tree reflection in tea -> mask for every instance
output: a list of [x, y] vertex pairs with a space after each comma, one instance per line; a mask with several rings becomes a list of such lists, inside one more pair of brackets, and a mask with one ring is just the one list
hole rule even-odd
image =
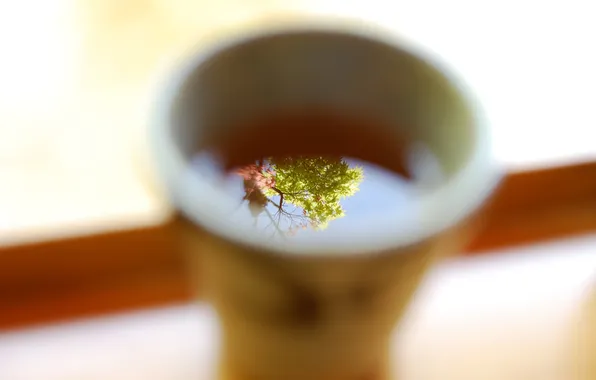
[[343, 217], [345, 213], [340, 201], [355, 194], [358, 190], [359, 186], [363, 179], [363, 169], [357, 166], [351, 167], [342, 157], [285, 157], [264, 159], [237, 169], [236, 173], [243, 178], [244, 198], [248, 203], [248, 207], [256, 223], [260, 214], [264, 212], [269, 212], [268, 205], [272, 203], [274, 211], [270, 222], [282, 230], [286, 230], [288, 234], [294, 234], [300, 229], [310, 228], [321, 230], [325, 229], [332, 220]]

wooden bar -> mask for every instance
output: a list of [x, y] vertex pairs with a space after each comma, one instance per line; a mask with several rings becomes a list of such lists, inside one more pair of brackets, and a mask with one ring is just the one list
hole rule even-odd
[[[154, 227], [5, 248], [0, 248], [0, 330], [39, 323], [44, 323], [122, 310], [191, 300], [191, 295], [185, 249], [197, 250], [193, 254], [200, 255], [200, 235], [195, 236], [190, 248], [182, 243], [190, 226], [179, 218], [175, 218], [168, 223]], [[596, 162], [570, 166], [509, 174], [489, 207], [486, 226], [464, 254], [477, 255], [494, 249], [555, 239], [596, 230]]]

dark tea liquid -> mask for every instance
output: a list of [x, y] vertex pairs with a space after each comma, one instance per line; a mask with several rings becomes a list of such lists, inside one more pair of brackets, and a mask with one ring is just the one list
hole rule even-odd
[[439, 181], [440, 172], [437, 162], [427, 150], [418, 148], [405, 136], [399, 136], [370, 120], [344, 117], [322, 112], [280, 114], [247, 123], [239, 132], [222, 141], [212, 149], [195, 155], [193, 170], [212, 181], [237, 204], [229, 214], [230, 222], [249, 225], [266, 240], [289, 239], [297, 242], [355, 238], [370, 238], [399, 229], [413, 228], [420, 213], [417, 191], [419, 184]]

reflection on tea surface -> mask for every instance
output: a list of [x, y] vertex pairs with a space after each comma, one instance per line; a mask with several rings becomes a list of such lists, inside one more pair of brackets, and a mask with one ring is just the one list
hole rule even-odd
[[300, 156], [266, 157], [230, 170], [224, 170], [216, 155], [206, 153], [195, 157], [194, 170], [211, 179], [238, 203], [229, 216], [232, 222], [250, 225], [267, 240], [290, 239], [295, 241], [355, 238], [373, 238], [376, 234], [414, 227], [419, 207], [416, 192], [417, 175], [409, 180], [379, 166], [349, 157], [331, 156]]
[[270, 223], [277, 227], [282, 231], [287, 230], [289, 234], [294, 234], [300, 229], [308, 229], [323, 230], [327, 228], [330, 221], [343, 217], [345, 212], [340, 202], [354, 195], [358, 190], [363, 178], [363, 168], [354, 165], [350, 166], [348, 162], [340, 157], [285, 157], [265, 159], [239, 168], [235, 173], [243, 177], [243, 189], [245, 194], [243, 199], [247, 201], [249, 209], [256, 222], [261, 213], [273, 211]]

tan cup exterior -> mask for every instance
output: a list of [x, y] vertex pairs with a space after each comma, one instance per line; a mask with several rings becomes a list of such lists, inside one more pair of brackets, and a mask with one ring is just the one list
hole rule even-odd
[[[489, 152], [483, 150], [487, 142], [484, 136], [487, 127], [476, 105], [459, 92], [456, 81], [409, 50], [400, 50], [400, 42], [368, 48], [387, 35], [370, 33], [370, 28], [329, 19], [313, 24], [282, 26], [272, 30], [252, 30], [247, 38], [239, 34], [236, 41], [224, 41], [198, 58], [169, 88], [166, 100], [162, 101], [152, 137], [157, 165], [173, 203], [189, 219], [186, 240], [196, 285], [217, 310], [222, 328], [220, 380], [386, 380], [392, 378], [389, 358], [390, 336], [428, 267], [439, 257], [456, 253], [463, 247], [475, 225], [471, 220], [497, 184], [499, 175], [492, 165]], [[214, 222], [218, 193], [199, 182], [185, 182], [188, 152], [202, 149], [202, 141], [214, 141], [227, 133], [233, 136], [233, 132], [208, 129], [214, 120], [240, 118], [288, 104], [313, 100], [334, 107], [356, 108], [391, 121], [396, 107], [405, 116], [404, 125], [410, 122], [421, 125], [419, 138], [437, 150], [439, 159], [453, 176], [442, 195], [430, 196], [427, 209], [428, 229], [418, 236], [400, 236], [398, 232], [386, 242], [371, 241], [351, 244], [341, 241], [331, 255], [331, 247], [301, 255], [297, 246], [291, 254], [259, 243], [249, 232]], [[297, 57], [320, 54], [309, 47], [304, 51], [292, 51], [293, 42], [269, 45], [261, 43], [272, 36], [284, 38], [288, 32], [308, 37], [297, 44], [299, 50], [315, 38], [328, 39], [319, 52], [324, 55], [339, 45], [338, 54], [353, 54], [355, 67], [363, 54], [390, 55], [402, 69], [388, 65], [372, 71], [378, 76], [372, 80], [360, 80], [358, 67], [353, 68], [352, 81], [324, 83], [333, 73], [315, 80], [306, 73], [298, 82], [275, 74], [277, 67], [301, 74]], [[268, 73], [255, 68], [254, 75], [246, 75], [253, 47], [275, 69], [268, 71], [272, 78], [257, 77]], [[216, 107], [203, 108], [197, 124], [195, 106], [177, 104], [189, 99], [201, 103], [206, 95], [218, 98], [213, 104], [229, 105], [226, 116]], [[280, 92], [262, 101], [256, 82], [269, 85], [269, 91]], [[226, 78], [227, 83], [240, 83], [236, 90], [224, 94], [217, 82]], [[436, 115], [421, 114], [412, 108], [428, 101]], [[457, 126], [451, 134], [432, 125], [439, 122]], [[174, 125], [179, 114], [185, 114], [194, 123]], [[452, 148], [446, 142], [450, 137], [461, 141], [461, 147]], [[350, 96], [362, 90], [365, 86], [370, 97]], [[392, 86], [398, 88], [395, 99], [383, 100], [391, 96]], [[378, 71], [388, 70], [387, 81]], [[243, 49], [242, 54], [234, 58], [235, 52]], [[276, 54], [263, 56], [269, 49]], [[201, 72], [203, 65], [212, 71]], [[415, 75], [422, 83], [410, 80]], [[335, 91], [333, 86], [348, 86]], [[233, 80], [235, 71], [242, 72]], [[403, 83], [402, 89], [393, 83]], [[436, 213], [438, 222], [431, 220]]]
[[404, 312], [425, 271], [438, 258], [461, 248], [463, 233], [453, 232], [411, 248], [378, 253], [373, 256], [353, 256], [349, 258], [289, 258], [257, 252], [211, 237], [198, 280], [202, 281], [205, 295], [218, 311], [223, 330], [222, 345], [221, 380], [261, 379], [266, 380], [280, 379], [347, 380], [374, 379], [383, 380], [391, 378], [390, 347], [391, 333]]

